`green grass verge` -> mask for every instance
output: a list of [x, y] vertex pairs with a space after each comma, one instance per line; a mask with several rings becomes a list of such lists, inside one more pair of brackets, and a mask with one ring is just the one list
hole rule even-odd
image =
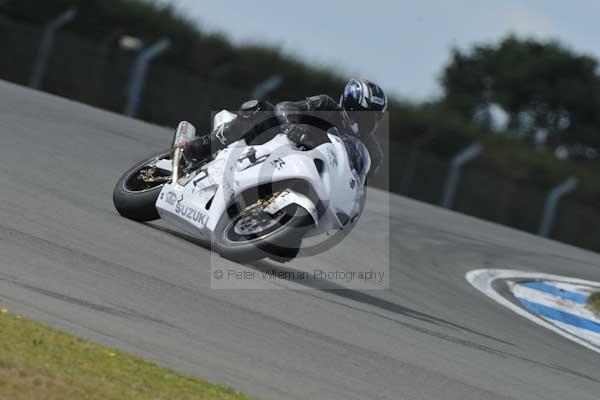
[[130, 400], [153, 399], [195, 399], [241, 400], [249, 398], [236, 391], [195, 378], [170, 371], [137, 357], [60, 332], [41, 324], [8, 313], [7, 309], [0, 309], [0, 399], [22, 400], [43, 399], [71, 400], [76, 399], [125, 399]]
[[596, 292], [589, 296], [589, 297], [587, 301], [588, 306], [596, 313], [596, 315], [600, 316], [600, 292]]

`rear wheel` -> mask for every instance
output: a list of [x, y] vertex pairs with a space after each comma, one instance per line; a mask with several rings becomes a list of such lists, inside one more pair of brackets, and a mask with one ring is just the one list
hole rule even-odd
[[156, 202], [164, 184], [170, 181], [171, 176], [169, 171], [156, 168], [156, 163], [160, 160], [170, 158], [170, 151], [164, 151], [144, 160], [133, 167], [120, 178], [115, 187], [113, 194], [113, 202], [119, 214], [125, 217], [136, 221], [143, 222], [155, 220], [160, 218], [155, 206]]
[[260, 205], [260, 201], [240, 212], [225, 215], [219, 223], [215, 231], [216, 245], [220, 254], [235, 261], [249, 262], [268, 257], [280, 261], [288, 261], [297, 255], [305, 232], [313, 225], [312, 217], [300, 206], [293, 204], [272, 215], [263, 211], [264, 206]]

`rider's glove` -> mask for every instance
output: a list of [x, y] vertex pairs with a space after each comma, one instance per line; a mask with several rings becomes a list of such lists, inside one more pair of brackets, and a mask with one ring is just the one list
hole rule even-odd
[[306, 129], [302, 125], [294, 124], [289, 124], [284, 127], [283, 131], [287, 135], [288, 139], [297, 145], [301, 145], [306, 135]]

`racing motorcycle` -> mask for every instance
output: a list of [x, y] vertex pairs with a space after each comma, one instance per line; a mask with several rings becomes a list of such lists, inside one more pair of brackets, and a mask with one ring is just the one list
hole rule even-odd
[[[191, 123], [183, 121], [178, 125], [173, 138], [171, 148], [141, 161], [124, 174], [117, 183], [113, 195], [114, 206], [122, 216], [136, 221], [145, 222], [161, 218], [196, 239], [211, 244], [212, 250], [229, 259], [247, 262], [267, 258], [283, 262], [296, 258], [304, 239], [321, 235], [328, 238], [350, 230], [356, 223], [363, 209], [366, 193], [366, 179], [371, 163], [367, 149], [358, 139], [338, 134], [336, 127], [322, 132], [322, 137], [311, 145], [298, 143], [283, 129], [276, 129], [274, 134], [261, 144], [248, 145], [244, 139], [235, 142], [198, 165], [189, 164], [183, 156], [183, 146], [194, 138], [196, 130]], [[214, 117], [214, 129], [219, 129], [238, 116], [224, 109]], [[313, 246], [313, 254], [326, 250], [328, 246]]]

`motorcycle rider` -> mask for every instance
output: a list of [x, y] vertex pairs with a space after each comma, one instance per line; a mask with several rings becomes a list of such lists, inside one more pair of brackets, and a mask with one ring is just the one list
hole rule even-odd
[[317, 125], [326, 132], [329, 127], [337, 128], [339, 137], [344, 141], [352, 159], [358, 158], [353, 141], [360, 140], [366, 145], [371, 157], [371, 170], [376, 172], [383, 160], [383, 153], [374, 134], [387, 108], [388, 102], [386, 94], [381, 87], [365, 79], [350, 79], [346, 85], [338, 103], [329, 96], [325, 95], [312, 96], [300, 101], [284, 101], [274, 106], [265, 101], [251, 100], [242, 104], [236, 118], [216, 129], [210, 134], [197, 137], [182, 149], [187, 162], [198, 163], [234, 142], [243, 138], [249, 145], [264, 132], [276, 125], [283, 125], [285, 131], [290, 139], [300, 145], [315, 144], [314, 139], [302, 127], [310, 115], [318, 117], [310, 119], [312, 125]]

